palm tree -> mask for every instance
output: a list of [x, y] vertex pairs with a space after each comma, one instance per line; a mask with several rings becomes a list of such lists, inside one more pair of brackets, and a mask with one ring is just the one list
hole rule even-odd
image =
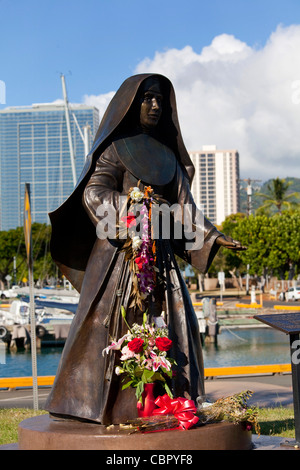
[[264, 203], [260, 209], [268, 209], [275, 205], [279, 214], [281, 215], [283, 207], [290, 209], [296, 203], [291, 199], [299, 198], [300, 194], [297, 192], [287, 194], [288, 189], [293, 182], [291, 181], [287, 181], [284, 179], [276, 178], [271, 180], [271, 183], [267, 184], [268, 194], [258, 193], [256, 194], [264, 199]]

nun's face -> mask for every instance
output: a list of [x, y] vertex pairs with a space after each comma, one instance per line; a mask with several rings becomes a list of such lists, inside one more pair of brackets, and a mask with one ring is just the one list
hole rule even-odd
[[151, 77], [144, 82], [140, 112], [140, 123], [143, 128], [148, 129], [152, 129], [156, 127], [160, 118], [162, 111], [162, 100], [163, 98], [161, 90], [159, 81], [156, 79]]

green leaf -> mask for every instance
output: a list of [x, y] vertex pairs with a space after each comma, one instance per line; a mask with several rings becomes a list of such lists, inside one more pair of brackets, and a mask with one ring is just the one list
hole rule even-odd
[[144, 383], [140, 381], [141, 382], [138, 382], [136, 389], [136, 397], [138, 401], [139, 401], [141, 397], [144, 390]]
[[137, 366], [134, 370], [134, 375], [138, 377], [141, 377], [143, 373], [143, 369], [139, 366]]
[[170, 396], [168, 397], [173, 398], [173, 395], [170, 389], [167, 384], [166, 382], [164, 385], [164, 386], [166, 393]]
[[129, 381], [125, 384], [122, 386], [122, 390], [124, 390], [128, 388], [133, 382], [133, 380], [132, 380], [130, 381]]
[[153, 383], [154, 382], [158, 380], [158, 381], [162, 381], [165, 382], [165, 378], [158, 372], [155, 372], [152, 378]]
[[152, 382], [152, 379], [155, 373], [156, 372], [146, 369], [145, 368], [143, 372], [142, 379], [143, 383], [147, 383]]

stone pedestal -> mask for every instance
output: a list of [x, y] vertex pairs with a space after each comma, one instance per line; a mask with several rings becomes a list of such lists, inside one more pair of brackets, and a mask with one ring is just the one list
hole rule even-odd
[[47, 415], [43, 415], [27, 419], [19, 424], [19, 450], [124, 450], [145, 451], [174, 450], [178, 451], [185, 450], [250, 450], [252, 446], [252, 436], [250, 431], [243, 430], [241, 425], [237, 425], [230, 423], [223, 423], [211, 424], [188, 430], [179, 430], [144, 433], [137, 432], [130, 434], [128, 430], [121, 429], [117, 425], [108, 429], [102, 425], [72, 421], [55, 421]]

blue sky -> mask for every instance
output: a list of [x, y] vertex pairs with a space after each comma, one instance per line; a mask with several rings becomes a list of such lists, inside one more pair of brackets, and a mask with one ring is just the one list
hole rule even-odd
[[155, 52], [173, 48], [180, 49], [187, 45], [192, 46], [195, 52], [201, 52], [202, 48], [210, 44], [214, 37], [223, 33], [231, 34], [251, 46], [259, 48], [263, 46], [278, 24], [288, 25], [300, 22], [300, 4], [298, 0], [273, 1], [267, 0], [153, 0], [149, 2], [137, 0], [0, 0], [1, 23], [0, 34], [0, 79], [6, 83], [6, 106], [26, 105], [36, 102], [49, 102], [61, 97], [60, 73], [64, 73], [67, 80], [69, 99], [80, 103], [84, 94], [94, 94], [105, 93], [116, 89], [126, 77], [132, 74], [137, 64], [146, 57], [152, 58]]
[[148, 71], [162, 73], [170, 78], [175, 88], [181, 126], [186, 145], [189, 150], [197, 150], [208, 144], [214, 144], [221, 149], [234, 148], [240, 152], [241, 176], [265, 180], [272, 177], [300, 176], [294, 171], [299, 165], [300, 143], [299, 135], [300, 103], [300, 0], [154, 0], [147, 2], [136, 0], [0, 0], [0, 85], [5, 83], [6, 97], [4, 104], [0, 94], [0, 110], [8, 106], [21, 106], [62, 99], [61, 72], [66, 77], [69, 102], [74, 103], [88, 103], [98, 107], [101, 115], [115, 91], [127, 77], [135, 73]]

